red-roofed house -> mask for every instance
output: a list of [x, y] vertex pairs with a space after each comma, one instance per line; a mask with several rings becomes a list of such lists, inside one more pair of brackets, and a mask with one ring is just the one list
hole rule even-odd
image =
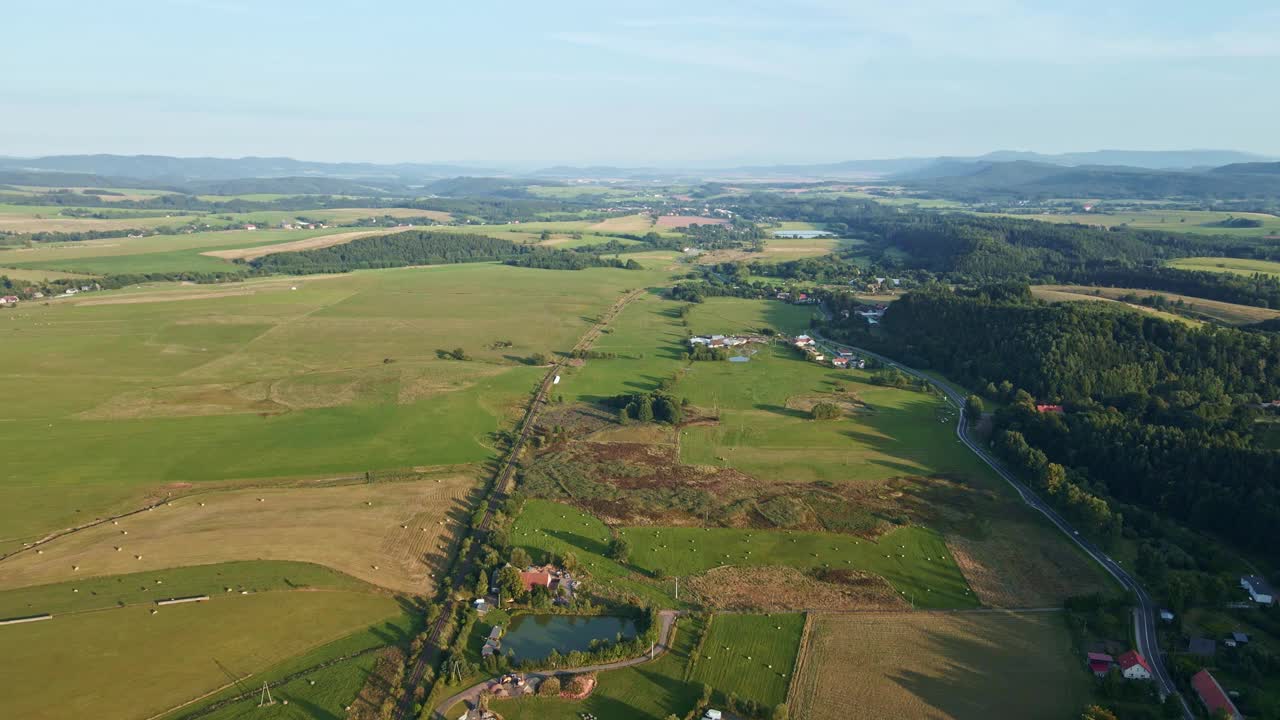
[[1118, 661], [1123, 676], [1128, 679], [1150, 679], [1152, 676], [1152, 671], [1148, 663], [1142, 655], [1135, 650], [1131, 650], [1119, 656]]
[[1037, 404], [1036, 407], [1037, 412], [1044, 413], [1063, 413], [1063, 408], [1061, 405], [1051, 404]]
[[1115, 660], [1110, 654], [1091, 652], [1087, 656], [1088, 664], [1090, 669], [1096, 676], [1101, 677], [1106, 676]]
[[520, 575], [522, 586], [526, 592], [532, 591], [533, 588], [537, 586], [550, 587], [552, 579], [550, 573], [543, 571], [522, 571]]
[[1224, 708], [1229, 718], [1233, 720], [1243, 720], [1243, 716], [1238, 710], [1216, 679], [1207, 670], [1203, 670], [1191, 677], [1191, 684], [1210, 713], [1215, 713]]

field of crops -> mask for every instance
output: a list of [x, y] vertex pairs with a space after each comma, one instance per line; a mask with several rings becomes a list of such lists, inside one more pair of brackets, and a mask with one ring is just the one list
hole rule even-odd
[[1088, 702], [1091, 678], [1072, 652], [1065, 624], [1059, 613], [979, 613], [876, 613], [814, 616], [790, 702], [792, 717], [810, 720], [857, 720], [896, 717], [986, 720], [997, 706], [1001, 717], [1054, 720], [1065, 717]]

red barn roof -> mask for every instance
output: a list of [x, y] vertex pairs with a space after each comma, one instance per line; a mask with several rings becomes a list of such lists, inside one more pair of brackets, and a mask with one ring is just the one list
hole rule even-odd
[[1127, 670], [1135, 665], [1139, 665], [1149, 673], [1153, 672], [1151, 667], [1142, 655], [1134, 649], [1119, 655], [1118, 662], [1122, 670]]
[[1204, 704], [1211, 713], [1216, 712], [1221, 708], [1226, 708], [1231, 718], [1241, 718], [1242, 716], [1226, 693], [1214, 677], [1207, 670], [1203, 670], [1191, 677], [1191, 683]]
[[530, 591], [536, 586], [550, 587], [551, 581], [551, 575], [543, 571], [522, 571], [520, 575], [522, 585], [525, 591]]
[[1063, 413], [1063, 406], [1055, 404], [1037, 404], [1035, 407], [1038, 412], [1043, 413]]
[[1089, 661], [1100, 661], [1109, 663], [1114, 661], [1112, 656], [1104, 653], [1090, 652], [1087, 655]]

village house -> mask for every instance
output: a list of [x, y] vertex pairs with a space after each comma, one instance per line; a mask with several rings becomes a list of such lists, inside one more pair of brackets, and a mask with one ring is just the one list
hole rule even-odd
[[849, 359], [845, 357], [834, 357], [831, 361], [833, 367], [844, 369], [848, 368], [849, 364]]
[[1208, 670], [1202, 670], [1191, 677], [1191, 684], [1201, 701], [1211, 714], [1216, 714], [1222, 711], [1232, 720], [1243, 720], [1243, 716], [1236, 707], [1226, 692]]
[[809, 335], [798, 335], [793, 340], [793, 344], [799, 348], [803, 348], [813, 346], [815, 341]]
[[499, 625], [495, 625], [491, 630], [486, 640], [481, 652], [483, 657], [487, 657], [499, 653], [501, 648], [501, 637], [503, 633], [503, 626]]
[[0, 305], [9, 306], [15, 306], [19, 303], [19, 299], [17, 296], [10, 295], [6, 296], [0, 297]]
[[1035, 404], [1036, 411], [1040, 413], [1047, 413], [1060, 414], [1064, 412], [1063, 406], [1056, 404]]
[[1087, 663], [1089, 668], [1094, 675], [1098, 677], [1104, 677], [1110, 670], [1115, 661], [1111, 655], [1105, 653], [1095, 652], [1091, 652], [1087, 654]]
[[1258, 575], [1249, 575], [1240, 578], [1240, 585], [1247, 591], [1254, 602], [1264, 605], [1270, 605], [1274, 602], [1275, 592], [1266, 580], [1266, 579]]
[[1135, 650], [1131, 650], [1118, 657], [1118, 663], [1122, 674], [1126, 679], [1135, 680], [1146, 680], [1151, 679], [1152, 675], [1151, 669], [1147, 661], [1140, 653]]
[[548, 572], [544, 570], [535, 570], [531, 571], [522, 571], [520, 575], [521, 583], [525, 592], [529, 592], [538, 586], [550, 588], [552, 584], [552, 575]]

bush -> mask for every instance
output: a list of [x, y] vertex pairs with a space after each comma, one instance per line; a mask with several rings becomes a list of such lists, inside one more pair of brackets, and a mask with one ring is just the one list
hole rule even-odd
[[561, 682], [558, 677], [552, 676], [543, 681], [538, 688], [538, 695], [546, 697], [551, 697], [558, 696], [561, 691]]
[[815, 404], [810, 412], [812, 419], [819, 420], [837, 419], [843, 415], [842, 411], [840, 407], [834, 403], [822, 401]]

